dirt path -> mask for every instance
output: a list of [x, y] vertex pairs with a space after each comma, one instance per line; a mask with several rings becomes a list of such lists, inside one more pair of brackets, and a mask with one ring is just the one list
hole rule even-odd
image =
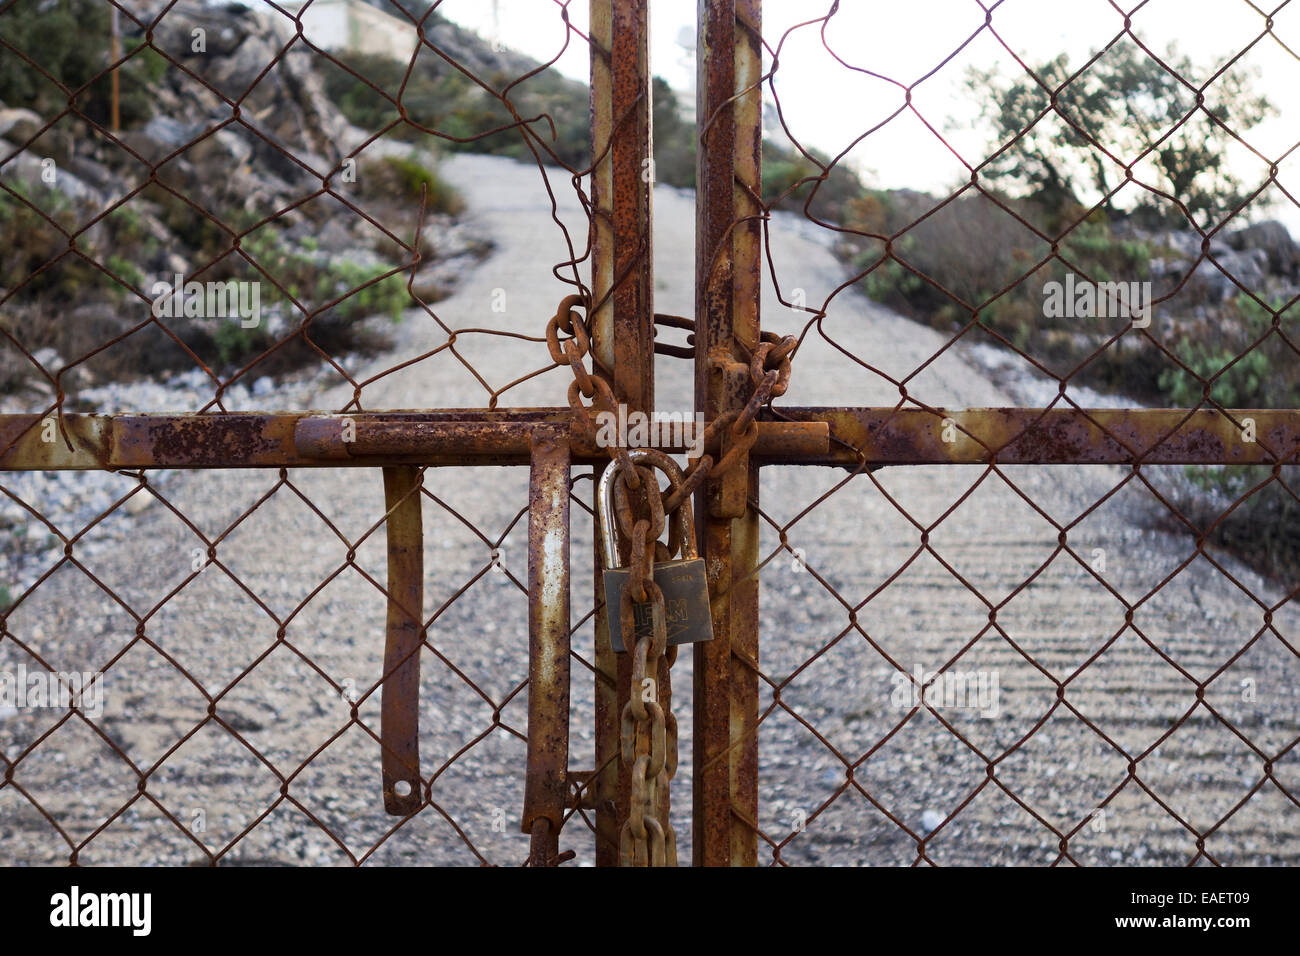
[[[1298, 862], [1300, 811], [1265, 775], [1263, 759], [1213, 715], [1217, 711], [1271, 758], [1300, 735], [1297, 658], [1264, 628], [1264, 608], [1286, 591], [1219, 557], [1244, 590], [1194, 551], [1194, 541], [1153, 529], [1154, 496], [1122, 468], [916, 467], [851, 478], [841, 469], [765, 469], [762, 507], [804, 557], [795, 562], [772, 527], [764, 528], [763, 625], [760, 825], [787, 861], [877, 865], [915, 861], [918, 837], [960, 808], [928, 841], [926, 856], [939, 863], [1046, 863], [1058, 859], [1059, 829], [1080, 863], [1183, 863], [1195, 856], [1197, 838], [1156, 803], [1157, 796], [1204, 834], [1253, 789], [1259, 791], [1204, 842], [1219, 862]], [[379, 471], [232, 472], [158, 477], [164, 499], [128, 518], [113, 516], [73, 549], [87, 571], [63, 565], [9, 616], [10, 632], [60, 668], [109, 669], [102, 730], [143, 772], [172, 750], [138, 797], [138, 776], [79, 718], [63, 722], [15, 772], [16, 787], [0, 788], [0, 851], [7, 862], [57, 862], [131, 801], [80, 853], [81, 862], [200, 862], [258, 822], [227, 859], [338, 864], [371, 852], [372, 863], [479, 863], [519, 863], [527, 849], [519, 830], [526, 721], [525, 469], [448, 469], [426, 473], [426, 613], [435, 615], [423, 673], [421, 757], [437, 803], [393, 832], [380, 802], [378, 748], [332, 685], [368, 688], [379, 677], [385, 600], [371, 579], [383, 581], [382, 502]], [[496, 158], [459, 156], [443, 166], [498, 249], [435, 311], [450, 328], [487, 327], [537, 336], [565, 288], [550, 271], [566, 254], [535, 168]], [[899, 379], [943, 349], [943, 337], [847, 293], [833, 301], [824, 328], [843, 348]], [[813, 335], [799, 352], [790, 404], [895, 404], [899, 389]], [[449, 351], [365, 387], [364, 407], [482, 406], [490, 394]], [[666, 188], [656, 193], [656, 308], [686, 315], [693, 310], [693, 212], [690, 199]], [[884, 650], [906, 671], [938, 669], [965, 648], [957, 669], [997, 683], [997, 696], [941, 710], [965, 744], [923, 709], [890, 736], [909, 711]], [[777, 216], [770, 236], [781, 287], [819, 303], [842, 278], [836, 259], [794, 221]], [[906, 385], [922, 402], [952, 407], [1013, 404], [994, 382], [951, 350]], [[455, 348], [496, 389], [546, 363], [545, 346], [515, 338], [462, 334]], [[413, 313], [399, 328], [398, 348], [371, 364], [379, 372], [447, 340], [433, 319]], [[590, 675], [576, 667], [572, 767], [591, 766]], [[49, 710], [0, 720], [0, 743], [11, 758], [56, 723]], [[505, 392], [502, 405], [563, 404], [567, 377], [558, 369]], [[662, 410], [690, 408], [689, 367], [660, 356], [657, 392]], [[589, 608], [588, 521], [574, 509], [574, 620]], [[682, 857], [689, 858], [689, 740], [684, 734], [674, 813]], [[217, 550], [219, 563], [185, 584], [202, 543], [171, 508], [212, 537], [238, 522]], [[1125, 627], [1126, 608], [1058, 544], [1058, 530], [1034, 506], [1068, 529], [1067, 544], [1133, 606], [1132, 619], [1151, 645]], [[765, 290], [764, 327], [790, 332], [798, 319]], [[578, 209], [560, 176], [552, 182], [576, 242], [584, 241]], [[1298, 758], [1290, 751], [1272, 766], [1275, 780], [1300, 794]], [[689, 659], [676, 670], [678, 720], [689, 729]], [[1299, 629], [1292, 604], [1273, 614], [1273, 627], [1293, 645]], [[589, 862], [592, 840], [577, 821], [562, 842]], [[311, 408], [342, 408], [351, 390], [335, 386], [310, 399]], [[8, 639], [0, 643], [0, 669], [33, 663]], [[1195, 684], [1249, 648], [1197, 701]], [[377, 696], [360, 703], [359, 719], [378, 731]], [[1133, 779], [1118, 748], [1141, 759]], [[591, 660], [590, 626], [575, 648]], [[67, 831], [61, 839], [33, 800]], [[1071, 706], [1111, 739], [1090, 731]], [[1068, 681], [1061, 704], [1053, 680]]]

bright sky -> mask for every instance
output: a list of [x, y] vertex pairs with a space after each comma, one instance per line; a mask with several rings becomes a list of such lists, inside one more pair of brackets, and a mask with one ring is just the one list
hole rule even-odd
[[[845, 63], [909, 84], [924, 76], [975, 35], [949, 63], [914, 89], [913, 101], [918, 111], [968, 159], [976, 162], [984, 156], [986, 133], [978, 128], [950, 128], [952, 118], [966, 124], [978, 114], [979, 104], [961, 82], [968, 66], [1018, 69], [1007, 48], [1033, 65], [1064, 51], [1079, 65], [1123, 28], [1123, 16], [1106, 0], [1006, 0], [995, 7], [991, 31], [983, 28], [985, 11], [976, 0], [844, 0], [825, 28], [826, 43]], [[822, 44], [820, 23], [789, 32], [782, 45], [776, 85], [787, 124], [804, 144], [835, 154], [900, 105], [902, 89], [839, 64]], [[1265, 29], [1265, 17], [1246, 0], [1149, 0], [1133, 16], [1133, 30], [1147, 46], [1162, 54], [1172, 41], [1204, 71], [1193, 82], [1203, 82], [1235, 53], [1251, 45]], [[965, 178], [961, 164], [915, 116], [905, 112], [853, 151], [849, 157], [871, 185], [939, 190]], [[1300, 139], [1300, 59], [1282, 44], [1300, 54], [1300, 4], [1290, 4], [1274, 16], [1273, 36], [1264, 36], [1234, 68], [1258, 70], [1257, 89], [1268, 94], [1281, 115], [1249, 133], [1249, 140], [1263, 155], [1279, 158]], [[443, 0], [438, 9], [450, 19], [543, 61], [551, 59], [564, 44], [565, 32], [556, 0]], [[679, 41], [694, 31], [696, 0], [651, 0], [651, 69], [682, 92], [692, 89], [694, 65]], [[765, 0], [763, 36], [775, 48], [788, 28], [828, 13], [829, 0]], [[588, 73], [586, 46], [574, 41], [557, 66], [563, 73], [586, 80]], [[1257, 183], [1266, 176], [1267, 166], [1243, 150], [1233, 160], [1241, 178]], [[1281, 165], [1281, 178], [1300, 196], [1300, 153]], [[1272, 212], [1300, 233], [1300, 212], [1274, 189], [1282, 204]], [[574, 25], [586, 32], [587, 0], [575, 0], [568, 7]]]

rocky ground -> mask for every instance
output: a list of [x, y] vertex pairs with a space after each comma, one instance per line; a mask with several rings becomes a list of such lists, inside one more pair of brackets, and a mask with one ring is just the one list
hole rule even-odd
[[[1063, 832], [1078, 863], [1180, 864], [1203, 851], [1221, 863], [1292, 863], [1300, 856], [1300, 812], [1281, 787], [1300, 794], [1300, 771], [1291, 745], [1300, 733], [1292, 585], [1266, 580], [1159, 527], [1163, 506], [1132, 472], [1112, 467], [914, 467], [852, 477], [840, 469], [770, 468], [763, 473], [763, 721], [760, 730], [762, 859], [801, 863], [881, 865], [914, 863], [920, 837], [934, 863], [1037, 864], [1057, 862]], [[36, 666], [28, 650], [58, 669], [106, 670], [105, 712], [93, 725], [56, 711], [24, 711], [0, 719], [4, 758], [21, 759], [0, 795], [0, 855], [9, 863], [106, 862], [291, 864], [520, 863], [528, 840], [519, 831], [526, 726], [525, 469], [444, 469], [425, 472], [426, 614], [433, 616], [422, 681], [421, 750], [434, 804], [400, 825], [382, 812], [377, 742], [350, 717], [349, 688], [366, 694], [380, 674], [384, 614], [381, 480], [378, 471], [219, 472], [133, 476], [58, 476], [22, 493], [70, 537], [86, 524], [75, 502], [99, 483], [129, 500], [73, 544], [70, 558], [32, 550], [0, 643], [0, 670]], [[898, 387], [847, 358], [831, 341], [900, 380], [923, 402], [958, 407], [1015, 404], [1039, 387], [1028, 373], [960, 347], [943, 351], [944, 337], [846, 291], [799, 352], [791, 404], [895, 404]], [[434, 311], [444, 325], [538, 335], [564, 289], [550, 269], [568, 256], [536, 168], [493, 157], [456, 157], [443, 170], [469, 200], [468, 222], [499, 244]], [[476, 332], [458, 335], [456, 348], [376, 380], [362, 392], [366, 408], [486, 405], [491, 391], [547, 363], [542, 343]], [[693, 209], [690, 197], [665, 188], [656, 192], [656, 309], [684, 315], [693, 311]], [[904, 670], [934, 670], [961, 653], [959, 667], [998, 680], [997, 698], [939, 709], [965, 743], [929, 713], [899, 702], [889, 656]], [[782, 214], [770, 227], [776, 281], [821, 303], [844, 275], [824, 240]], [[412, 311], [398, 327], [393, 351], [359, 363], [359, 377], [390, 369], [447, 341], [434, 317]], [[239, 401], [268, 408], [342, 408], [351, 391], [325, 379], [299, 390], [255, 386]], [[592, 764], [591, 674], [575, 665], [572, 767]], [[557, 369], [501, 393], [502, 405], [561, 404], [568, 379]], [[588, 609], [590, 520], [574, 509], [575, 621]], [[659, 357], [660, 408], [690, 407], [690, 370], [679, 360]], [[684, 733], [674, 815], [682, 859], [690, 859], [690, 744]], [[562, 218], [582, 245], [582, 219], [566, 178], [551, 172]], [[763, 326], [785, 333], [800, 324], [768, 285]], [[677, 718], [690, 728], [690, 661], [684, 655], [675, 672]], [[593, 837], [575, 818], [561, 840], [589, 864]], [[358, 721], [378, 732], [377, 694], [359, 702]], [[208, 544], [195, 532], [219, 541], [216, 564], [194, 574]], [[1147, 468], [1142, 477], [1160, 491], [1178, 478]], [[585, 626], [574, 649], [590, 661], [592, 634]], [[779, 547], [778, 526], [800, 557]], [[1074, 555], [1058, 550], [1060, 527]]]

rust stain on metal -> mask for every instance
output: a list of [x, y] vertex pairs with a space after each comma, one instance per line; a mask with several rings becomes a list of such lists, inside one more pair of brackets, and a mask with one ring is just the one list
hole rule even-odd
[[649, 411], [654, 408], [653, 344], [652, 177], [648, 175], [653, 150], [651, 138], [651, 97], [649, 85], [648, 0], [618, 0], [611, 5], [611, 81], [613, 136], [611, 151], [614, 279], [613, 300], [613, 383], [616, 395], [633, 410]]
[[[654, 327], [651, 226], [651, 183], [645, 173], [652, 156], [650, 83], [648, 65], [648, 0], [591, 0], [593, 155], [597, 158], [593, 179], [594, 230], [592, 253], [592, 284], [596, 307], [592, 321], [593, 357], [612, 382], [615, 395], [633, 411], [653, 411]], [[598, 637], [596, 655], [596, 760], [619, 754], [619, 712], [629, 693], [631, 672], [626, 656], [617, 660]], [[628, 770], [616, 759], [605, 764], [595, 783], [598, 797], [596, 815], [598, 866], [618, 863], [618, 828], [628, 812], [630, 785]], [[602, 584], [598, 558], [594, 575], [595, 600], [600, 607]], [[609, 621], [602, 612], [596, 625], [603, 635]], [[605, 682], [616, 674], [613, 688]]]
[[[509, 414], [500, 410], [454, 409], [330, 416], [303, 413], [182, 415], [67, 416], [0, 415], [0, 470], [91, 470], [130, 468], [371, 467], [395, 463], [440, 466], [529, 463], [534, 431], [559, 428], [566, 437], [575, 464], [599, 463], [609, 458], [593, 432], [583, 431], [567, 409], [555, 408]], [[752, 457], [765, 464], [855, 465], [860, 450], [868, 465], [933, 464], [981, 464], [992, 459], [1011, 464], [1267, 464], [1274, 461], [1293, 462], [1300, 447], [1300, 411], [1268, 409], [1205, 410], [1149, 409], [1055, 409], [1011, 408], [950, 410], [830, 407], [785, 407], [761, 420]], [[690, 426], [679, 443], [661, 448], [674, 455], [688, 451], [695, 434]], [[355, 422], [356, 441], [345, 444], [340, 428], [345, 417]], [[1256, 441], [1247, 441], [1242, 427], [1248, 419], [1255, 423]], [[705, 449], [717, 455], [721, 448], [712, 441]]]
[[[595, 162], [592, 178], [592, 252], [591, 279], [593, 302], [590, 318], [593, 364], [609, 372], [615, 365], [612, 289], [614, 282], [613, 194], [612, 139], [614, 103], [611, 72], [612, 28], [612, 0], [590, 0], [592, 154]], [[598, 537], [593, 534], [593, 595], [597, 611], [595, 624], [594, 723], [596, 759], [599, 771], [592, 787], [597, 837], [595, 851], [597, 866], [617, 866], [619, 822], [616, 807], [619, 784], [618, 765], [611, 757], [618, 752], [618, 713], [616, 663], [607, 638], [608, 616], [600, 600], [602, 589]], [[596, 462], [597, 475], [606, 462]]]
[[594, 309], [590, 316], [593, 358], [605, 370], [613, 369], [615, 364], [613, 306], [610, 296], [614, 284], [615, 266], [613, 221], [613, 165], [611, 153], [614, 123], [614, 104], [611, 69], [612, 31], [612, 0], [594, 0], [590, 3], [591, 143], [595, 164], [592, 177], [592, 266], [591, 283]]
[[[1295, 462], [1300, 443], [1300, 412], [1288, 410], [1238, 409], [1225, 413], [1217, 410], [1141, 409], [1058, 409], [1002, 408], [953, 410], [809, 407], [780, 409], [782, 417], [799, 421], [828, 423], [832, 438], [830, 454], [801, 456], [801, 463], [852, 465], [862, 459], [867, 466], [917, 464], [982, 464], [994, 460], [1003, 464], [1267, 464], [1278, 460]], [[1249, 441], [1244, 426], [1248, 419], [1255, 423], [1256, 441]], [[796, 458], [773, 455], [766, 460], [793, 464]]]
[[0, 416], [0, 470], [90, 470], [108, 468], [113, 455], [113, 419], [107, 416], [65, 415], [60, 419], [56, 414], [45, 415], [20, 414]]
[[[710, 421], [743, 408], [749, 398], [748, 353], [759, 344], [760, 224], [754, 200], [760, 180], [761, 96], [755, 82], [761, 72], [760, 5], [756, 0], [718, 0], [700, 4], [697, 64], [699, 68], [696, 265], [696, 406]], [[757, 715], [757, 692], [743, 661], [757, 657], [757, 584], [733, 586], [748, 579], [757, 558], [753, 514], [746, 509], [746, 498], [757, 492], [752, 465], [728, 471], [729, 479], [707, 481], [697, 494], [697, 534], [706, 560], [714, 617], [714, 641], [695, 645], [693, 854], [696, 865], [744, 864], [756, 858], [757, 833], [743, 821], [756, 819], [756, 735], [749, 732]], [[725, 374], [731, 363], [744, 366], [744, 375]], [[792, 448], [775, 448], [771, 460]]]
[[[193, 419], [178, 419], [145, 425], [143, 430], [152, 454], [165, 460], [182, 460], [198, 466], [227, 465], [252, 461], [275, 446], [267, 434], [266, 416], [224, 414], [220, 416], [220, 427], [214, 428]], [[139, 439], [135, 431], [127, 428], [118, 447], [119, 455], [128, 455], [138, 447]]]
[[533, 435], [528, 531], [529, 619], [529, 665], [527, 765], [522, 830], [534, 834], [537, 840], [534, 856], [542, 861], [554, 859], [568, 798], [568, 761], [570, 678], [570, 606], [569, 492], [570, 456], [562, 430], [539, 430]]

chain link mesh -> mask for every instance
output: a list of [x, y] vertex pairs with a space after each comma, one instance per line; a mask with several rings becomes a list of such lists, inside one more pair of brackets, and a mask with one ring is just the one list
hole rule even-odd
[[[896, 16], [881, 30], [877, 14], [839, 4], [766, 25], [767, 176], [765, 327], [798, 335], [797, 404], [874, 404], [930, 414], [935, 433], [980, 444], [984, 466], [855, 469], [815, 480], [775, 468], [763, 472], [763, 627], [760, 726], [760, 849], [771, 863], [1115, 865], [1293, 863], [1300, 849], [1295, 746], [1297, 742], [1295, 566], [1274, 540], [1293, 533], [1295, 451], [1250, 434], [1247, 407], [1293, 408], [1295, 282], [1290, 263], [1266, 265], [1244, 228], [1269, 200], [1272, 214], [1293, 214], [1294, 129], [1243, 127], [1255, 59], [1272, 52], [1266, 89], [1275, 94], [1294, 53], [1291, 9], [1225, 4], [1222, 40], [1231, 51], [1192, 76], [1172, 45], [1182, 28], [1210, 29], [1171, 5], [1098, 3], [1081, 10], [974, 2]], [[1227, 469], [1145, 465], [1048, 468], [998, 464], [1003, 449], [950, 416], [947, 409], [998, 405], [1074, 409], [1144, 405], [1215, 410], [1244, 441], [1264, 441], [1269, 465]], [[1193, 199], [1170, 154], [1193, 149], [1194, 137], [1218, 136], [1242, 171], [1238, 193]], [[864, 104], [865, 122], [846, 110], [833, 156], [807, 145], [798, 71], [817, 70], [835, 94]], [[1051, 319], [1050, 281], [1100, 288], [1123, 279], [1147, 282], [1146, 310]], [[842, 190], [901, 147], [916, 165], [933, 158], [955, 185], [945, 192]], [[1051, 21], [1089, 35], [1093, 55], [1041, 65], [1030, 38]], [[1045, 156], [1093, 186], [1052, 202], [1023, 182]], [[809, 242], [833, 248], [848, 276], [809, 274]], [[1102, 124], [1098, 112], [1140, 75], [1123, 120]], [[882, 71], [903, 30], [910, 31], [903, 74]], [[930, 328], [897, 318], [876, 303], [903, 311]]]
[[[14, 0], [0, 5], [0, 44], [6, 75], [26, 82], [26, 102], [8, 102], [0, 168], [5, 275], [0, 281], [5, 413], [35, 413], [57, 425], [67, 412], [223, 412], [253, 409], [369, 409], [562, 404], [564, 372], [546, 358], [542, 305], [574, 290], [590, 299], [581, 277], [589, 252], [589, 149], [574, 153], [556, 129], [588, 122], [586, 84], [479, 40], [424, 5], [379, 4], [378, 39], [405, 43], [406, 63], [336, 51], [310, 7], [124, 3], [46, 4]], [[49, 675], [65, 706], [27, 706], [1, 716], [0, 840], [10, 863], [524, 863], [529, 837], [519, 831], [527, 721], [527, 476], [516, 469], [423, 470], [419, 490], [426, 522], [420, 809], [405, 819], [384, 815], [380, 789], [379, 693], [383, 670], [386, 510], [377, 471], [10, 473], [0, 484], [6, 510], [0, 666], [8, 675]], [[152, 279], [171, 284], [175, 272], [183, 282], [258, 284], [260, 316], [203, 302], [196, 317], [158, 309]], [[548, 197], [533, 217], [498, 207], [464, 213], [454, 166], [479, 150], [504, 188]], [[575, 683], [593, 683], [591, 590], [575, 587]], [[589, 44], [559, 1], [548, 5], [556, 57]], [[539, 274], [511, 270], [512, 240], [556, 249], [558, 261]], [[76, 61], [72, 36], [45, 42], [40, 31], [67, 28], [67, 10], [93, 35], [90, 65]], [[476, 109], [451, 116], [429, 101], [428, 83]], [[121, 86], [121, 129], [105, 113], [114, 66]], [[103, 690], [66, 707], [84, 672]], [[497, 275], [462, 292], [460, 275], [476, 267]], [[591, 533], [590, 507], [580, 500], [573, 531]], [[575, 699], [574, 722], [593, 723], [591, 700]], [[119, 54], [110, 53], [109, 13], [118, 19]], [[587, 819], [580, 787], [568, 815]], [[145, 82], [155, 110], [138, 97]]]
[[[1237, 229], [1267, 198], [1291, 211], [1294, 142], [1260, 142], [1233, 120], [1253, 58], [1268, 49], [1295, 60], [1291, 4], [1268, 11], [1243, 1], [1235, 52], [1195, 77], [1162, 44], [1181, 23], [1170, 4], [1093, 5], [1096, 55], [1047, 70], [1012, 35], [1037, 14], [1028, 4], [970, 2], [948, 21], [906, 19], [938, 52], [898, 77], [878, 71], [850, 4], [765, 29], [767, 121], [764, 328], [799, 339], [790, 401], [919, 409], [988, 452], [985, 466], [763, 470], [762, 658], [745, 662], [760, 678], [759, 820], [749, 821], [770, 863], [1291, 863], [1300, 855], [1295, 556], [1285, 545], [1296, 510], [1295, 452], [1269, 447], [1270, 464], [1252, 471], [1197, 471], [1158, 465], [1053, 467], [1010, 465], [948, 409], [1004, 405], [1075, 409], [1142, 404], [1213, 410], [1243, 433], [1249, 407], [1295, 408], [1294, 267]], [[382, 8], [410, 33], [411, 60], [380, 78], [375, 60], [335, 54], [285, 5], [240, 14], [187, 4], [97, 3], [86, 27], [106, 34], [92, 65], [48, 59], [36, 33], [11, 27], [41, 3], [0, 3], [0, 49], [30, 86], [0, 129], [0, 210], [7, 235], [0, 286], [0, 412], [33, 412], [56, 424], [64, 413], [561, 405], [573, 373], [547, 356], [544, 303], [593, 298], [583, 279], [592, 246], [591, 157], [563, 151], [558, 131], [589, 119], [552, 106], [560, 57], [589, 47], [566, 2], [548, 0], [557, 53], [549, 63], [467, 61], [464, 37], [438, 13], [391, 2]], [[519, 825], [526, 733], [526, 476], [513, 469], [423, 470], [427, 577], [420, 811], [403, 820], [384, 816], [379, 786], [385, 507], [377, 474], [346, 469], [5, 475], [0, 670], [51, 677], [54, 694], [84, 673], [103, 676], [104, 704], [0, 712], [0, 846], [17, 863], [522, 863], [529, 851]], [[1088, 124], [1090, 82], [1128, 67], [1146, 69], [1178, 104], [1135, 145]], [[986, 85], [957, 103], [930, 94], [982, 50], [1008, 63], [1028, 112], [989, 145], [947, 116], [983, 116]], [[1151, 281], [1150, 322], [1048, 323], [1041, 296], [1068, 273], [1080, 283]], [[922, 130], [961, 183], [942, 195], [837, 188], [898, 149], [903, 127]], [[1042, 161], [1045, 141], [1065, 144], [1100, 172], [1096, 194], [1046, 206], [1004, 189], [1003, 171]], [[811, 49], [836, 96], [858, 91], [868, 122], [844, 106], [842, 153], [815, 153], [783, 81], [808, 68]], [[1191, 203], [1161, 153], [1198, 130], [1226, 141], [1254, 178]], [[233, 308], [195, 323], [161, 311], [149, 282], [258, 283], [265, 321], [246, 326]], [[501, 201], [462, 220], [449, 181], [466, 150], [494, 150]], [[596, 680], [589, 554], [578, 548], [573, 569], [575, 687]], [[587, 863], [597, 832], [587, 784], [575, 777], [573, 800], [562, 842]], [[593, 702], [574, 696], [574, 765], [586, 767]], [[576, 540], [594, 538], [586, 474], [574, 483]], [[516, 275], [520, 248], [560, 249], [546, 275]], [[675, 780], [674, 823], [688, 854], [690, 778]], [[426, 100], [455, 89], [478, 109], [444, 116]], [[544, 215], [527, 220], [509, 205], [521, 191], [546, 194]], [[133, 94], [145, 78], [168, 91], [151, 117]], [[1113, 226], [1136, 203], [1161, 213], [1160, 225]], [[105, 112], [114, 65], [121, 85], [121, 130]], [[487, 272], [468, 299], [455, 284], [472, 266]], [[106, 33], [111, 9], [123, 35], [115, 60]], [[678, 719], [688, 727], [692, 701], [679, 693]], [[339, 88], [353, 96], [346, 119], [335, 106]]]

